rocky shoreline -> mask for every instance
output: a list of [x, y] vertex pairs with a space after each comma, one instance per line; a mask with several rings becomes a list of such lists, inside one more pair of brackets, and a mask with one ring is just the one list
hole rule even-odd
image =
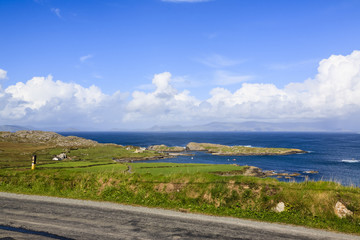
[[[259, 177], [263, 178], [268, 177], [283, 178], [291, 180], [295, 177], [305, 177], [309, 174], [316, 174], [319, 172], [314, 170], [301, 172], [304, 173], [302, 174], [298, 172], [288, 173], [279, 173], [275, 171], [272, 170], [264, 171], [260, 168], [253, 166], [245, 166], [243, 170], [224, 172], [225, 171], [219, 172], [214, 172], [214, 174], [224, 176], [234, 176], [239, 175], [248, 176]], [[307, 175], [302, 175], [306, 173]]]

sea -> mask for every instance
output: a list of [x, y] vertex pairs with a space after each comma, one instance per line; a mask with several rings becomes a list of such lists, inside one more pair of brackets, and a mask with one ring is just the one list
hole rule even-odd
[[[59, 132], [59, 134], [66, 136], [76, 136], [94, 140], [103, 143], [113, 143], [123, 145], [131, 145], [145, 147], [152, 145], [164, 144], [168, 146], [181, 146], [185, 147], [189, 142], [195, 142], [214, 143], [233, 146], [234, 145], [240, 145], [252, 147], [274, 147], [295, 148], [307, 151], [309, 153], [278, 156], [217, 156], [202, 152], [195, 152], [193, 156], [179, 156], [175, 158], [156, 160], [150, 162], [194, 163], [215, 164], [233, 164], [255, 166], [265, 170], [271, 170], [280, 173], [300, 173], [301, 175], [292, 179], [278, 179], [281, 181], [296, 181], [315, 180], [334, 181], [344, 185], [360, 187], [360, 134], [356, 133], [331, 133], [287, 132]], [[317, 171], [317, 174], [307, 173], [307, 171]]]

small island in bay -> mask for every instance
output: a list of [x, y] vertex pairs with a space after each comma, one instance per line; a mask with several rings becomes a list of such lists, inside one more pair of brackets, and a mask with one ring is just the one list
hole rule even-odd
[[210, 153], [214, 155], [233, 156], [269, 155], [285, 155], [302, 153], [306, 153], [306, 151], [298, 149], [286, 148], [265, 148], [259, 147], [237, 146], [230, 146], [218, 144], [208, 143], [202, 143], [190, 142], [184, 147], [174, 146], [176, 147], [171, 147], [164, 145], [155, 145], [149, 147], [146, 149], [161, 152], [165, 152], [170, 153], [174, 152], [197, 151], [205, 151]]

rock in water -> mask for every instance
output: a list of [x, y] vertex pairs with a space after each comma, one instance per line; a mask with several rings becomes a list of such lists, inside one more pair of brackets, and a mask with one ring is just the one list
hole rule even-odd
[[347, 209], [345, 205], [338, 201], [335, 206], [334, 211], [336, 215], [340, 218], [342, 218], [353, 215], [353, 212], [348, 209]]

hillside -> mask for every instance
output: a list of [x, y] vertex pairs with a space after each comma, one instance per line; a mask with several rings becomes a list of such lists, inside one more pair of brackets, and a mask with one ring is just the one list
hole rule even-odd
[[0, 132], [0, 142], [24, 143], [33, 143], [42, 145], [43, 144], [55, 146], [60, 147], [76, 147], [95, 146], [99, 144], [95, 141], [82, 138], [78, 137], [72, 136], [65, 137], [59, 134], [52, 132], [37, 131], [33, 131], [21, 130], [23, 131], [11, 132]]

